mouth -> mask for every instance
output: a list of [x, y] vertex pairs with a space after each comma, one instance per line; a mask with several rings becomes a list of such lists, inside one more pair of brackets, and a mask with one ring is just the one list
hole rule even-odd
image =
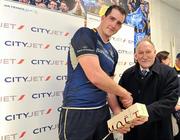
[[106, 28], [112, 32], [114, 32], [114, 29], [111, 27]]

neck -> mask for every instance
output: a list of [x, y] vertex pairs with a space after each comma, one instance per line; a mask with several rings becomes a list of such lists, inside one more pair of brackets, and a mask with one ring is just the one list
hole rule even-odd
[[104, 34], [100, 26], [98, 28], [97, 26], [97, 31], [99, 35], [103, 41], [105, 43], [109, 42], [109, 37]]
[[144, 70], [142, 69], [149, 71], [149, 68], [145, 68], [141, 66], [140, 65], [140, 70]]

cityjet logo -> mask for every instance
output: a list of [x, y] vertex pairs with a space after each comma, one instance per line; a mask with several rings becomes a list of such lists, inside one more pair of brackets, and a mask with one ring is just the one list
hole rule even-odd
[[135, 62], [129, 62], [129, 66], [131, 66], [135, 64]]
[[64, 81], [65, 80], [66, 82], [67, 78], [67, 75], [60, 75], [56, 77], [56, 80], [60, 80]]
[[65, 37], [69, 36], [69, 32], [65, 32], [57, 30], [53, 30], [44, 28], [36, 27], [31, 27], [31, 31], [36, 33], [40, 33], [50, 35], [54, 35], [63, 36], [67, 36]]
[[3, 102], [12, 102], [19, 101], [20, 102], [24, 100], [25, 99], [25, 95], [24, 94], [22, 95], [18, 95], [4, 96], [0, 96], [0, 103]]
[[112, 37], [112, 40], [115, 41], [121, 42], [125, 43], [126, 41], [125, 37], [124, 39], [122, 38], [116, 37]]
[[41, 99], [48, 98], [52, 98], [56, 97], [61, 96], [63, 91], [49, 91], [51, 92], [46, 92], [36, 93], [32, 94], [32, 98], [35, 99]]
[[121, 50], [117, 50], [119, 54], [129, 54], [127, 55], [131, 54], [135, 54], [134, 53], [133, 51]]
[[116, 37], [112, 37], [113, 42], [114, 41], [117, 41], [123, 43], [133, 44], [134, 42], [134, 41], [129, 39]]
[[125, 66], [126, 65], [131, 66], [135, 64], [134, 62], [121, 61], [120, 62], [119, 60], [118, 65], [122, 65]]
[[127, 65], [127, 62], [125, 61], [120, 61], [116, 64], [120, 65], [124, 65], [122, 66]]
[[56, 50], [64, 51], [68, 51], [70, 47], [71, 46], [66, 45], [68, 46], [64, 45], [60, 46], [61, 45], [57, 45], [56, 47], [55, 45]]
[[14, 83], [19, 82], [17, 83], [22, 82], [38, 82], [49, 81], [51, 78], [51, 76], [47, 75], [49, 76], [23, 76], [9, 77], [5, 77], [4, 80], [6, 83]]
[[40, 60], [35, 59], [31, 60], [31, 64], [36, 65], [66, 65], [66, 62], [63, 60], [50, 60], [44, 59]]
[[131, 40], [126, 41], [129, 43], [127, 44], [134, 44], [134, 42], [135, 41]]
[[12, 29], [12, 30], [16, 29], [19, 30], [23, 30], [25, 26], [23, 25], [18, 25], [13, 23], [1, 22], [0, 23], [0, 28], [8, 29]]
[[19, 133], [13, 133], [4, 135], [0, 135], [0, 140], [18, 140], [25, 137], [26, 133], [26, 131], [23, 131]]
[[10, 114], [6, 116], [5, 115], [5, 120], [8, 121], [12, 121], [24, 119], [28, 119], [29, 118], [43, 116], [49, 114], [53, 111], [52, 110], [50, 107], [48, 110], [39, 110], [31, 112], [25, 112], [14, 114]]
[[46, 44], [33, 42], [27, 42], [19, 41], [7, 40], [4, 42], [5, 46], [9, 47], [13, 47], [26, 48], [33, 48], [46, 49], [50, 48], [50, 44]]
[[0, 64], [23, 64], [25, 60], [23, 59], [7, 58], [3, 59], [4, 58], [0, 58]]
[[47, 133], [51, 131], [59, 129], [58, 128], [58, 124], [51, 124], [53, 125], [44, 126], [39, 128], [35, 128], [33, 131], [33, 134], [36, 134]]

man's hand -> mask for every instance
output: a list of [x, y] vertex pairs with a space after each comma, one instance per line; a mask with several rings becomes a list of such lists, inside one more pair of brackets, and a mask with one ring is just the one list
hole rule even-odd
[[133, 99], [130, 92], [127, 92], [126, 96], [122, 97], [119, 98], [124, 107], [127, 108], [132, 105], [133, 101]]
[[131, 128], [133, 128], [135, 126], [141, 125], [146, 122], [148, 121], [148, 117], [144, 117], [146, 118], [137, 118], [133, 120], [131, 124]]
[[116, 131], [122, 134], [125, 134], [130, 131], [131, 128], [127, 126], [125, 126], [123, 127], [116, 130]]
[[180, 110], [180, 105], [178, 103], [175, 107], [175, 110], [178, 111]]

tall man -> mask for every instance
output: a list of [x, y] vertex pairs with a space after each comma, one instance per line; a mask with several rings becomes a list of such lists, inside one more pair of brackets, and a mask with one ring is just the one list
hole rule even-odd
[[[107, 93], [110, 95], [115, 95], [119, 96], [122, 103], [126, 108], [132, 104], [132, 98], [130, 93], [126, 90], [114, 82], [111, 77], [114, 75], [115, 68], [118, 58], [118, 54], [109, 41], [110, 37], [116, 33], [121, 27], [124, 21], [125, 17], [125, 11], [121, 6], [113, 5], [108, 8], [104, 16], [102, 16], [100, 25], [94, 30], [87, 28], [81, 28], [76, 32], [71, 41], [71, 45], [70, 50], [68, 54], [68, 77], [64, 91], [63, 96], [63, 104], [60, 116], [59, 129], [59, 140], [101, 140], [108, 134], [107, 121], [110, 117], [109, 107], [106, 105], [107, 101]], [[115, 115], [121, 111], [118, 107], [115, 108], [116, 104], [118, 104], [116, 98], [110, 97], [110, 105]], [[106, 140], [113, 140], [113, 136], [109, 136]], [[128, 129], [122, 129], [122, 133], [128, 131]]]
[[[138, 122], [134, 122], [135, 127], [131, 129], [131, 131], [124, 135], [124, 140], [173, 140], [172, 124], [171, 119], [171, 114], [174, 110], [174, 108], [177, 102], [178, 96], [177, 97], [178, 91], [178, 79], [176, 73], [173, 68], [166, 65], [161, 64], [155, 59], [156, 55], [156, 51], [154, 46], [152, 42], [148, 39], [144, 39], [138, 43], [136, 48], [135, 57], [137, 63], [133, 66], [125, 71], [120, 79], [119, 84], [125, 88], [132, 93], [134, 103], [138, 102], [146, 105], [149, 116], [148, 121], [144, 123], [140, 121]], [[147, 71], [146, 73], [143, 71]]]

